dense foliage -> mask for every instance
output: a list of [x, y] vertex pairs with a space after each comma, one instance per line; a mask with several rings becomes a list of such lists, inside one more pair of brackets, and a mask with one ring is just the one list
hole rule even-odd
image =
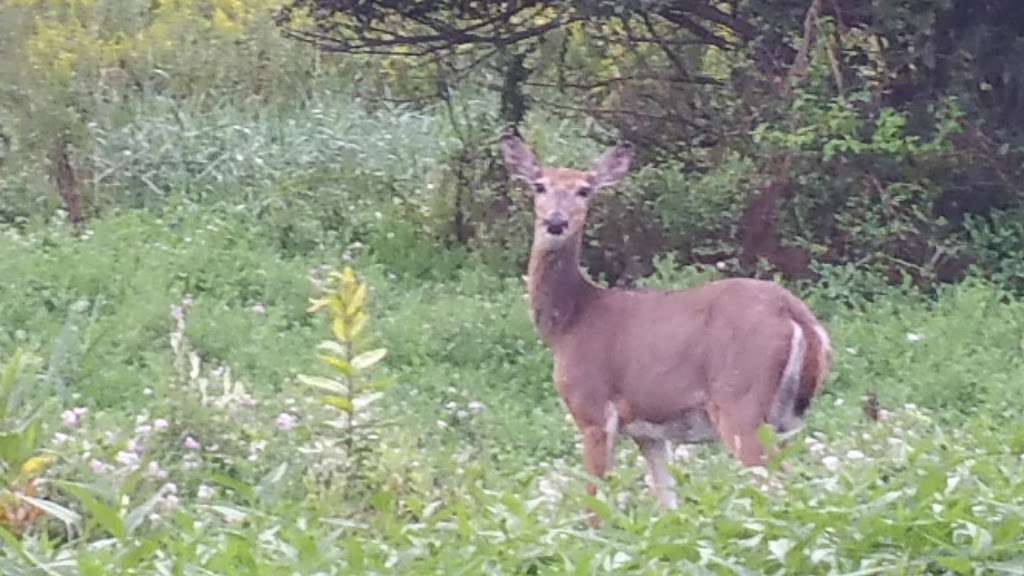
[[[706, 2], [467, 2], [160, 0], [14, 0], [0, 5], [0, 570], [4, 574], [405, 574], [695, 573], [1018, 574], [1024, 571], [1024, 393], [1024, 221], [1021, 217], [1024, 10], [1013, 0]], [[584, 258], [598, 281], [678, 288], [724, 275], [777, 273], [819, 313], [835, 339], [836, 370], [786, 456], [790, 469], [765, 488], [716, 446], [680, 448], [674, 470], [683, 500], [679, 513], [660, 512], [645, 489], [636, 448], [621, 446], [620, 465], [595, 501], [587, 501], [575, 433], [550, 383], [551, 354], [538, 342], [525, 307], [521, 276], [528, 247], [529, 198], [510, 186], [496, 155], [495, 138], [512, 122], [551, 162], [582, 165], [619, 137], [636, 142], [642, 162], [617, 191], [595, 202]], [[600, 531], [583, 521], [589, 504], [608, 520]]]

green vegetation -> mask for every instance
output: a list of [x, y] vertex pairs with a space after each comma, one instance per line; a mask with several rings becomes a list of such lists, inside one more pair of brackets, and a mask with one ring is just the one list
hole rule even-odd
[[[660, 4], [646, 14], [596, 1], [589, 16], [547, 1], [533, 15], [488, 33], [526, 35], [490, 55], [488, 42], [439, 47], [438, 56], [328, 54], [280, 35], [281, 26], [298, 36], [333, 16], [320, 2], [293, 2], [289, 20], [265, 1], [17, 0], [0, 5], [0, 542], [0, 573], [13, 576], [126, 574], [1024, 574], [1024, 241], [1019, 186], [1024, 137], [1010, 119], [1020, 108], [1019, 8], [997, 1], [971, 12], [964, 2], [809, 2]], [[626, 443], [597, 503], [605, 527], [590, 529], [576, 433], [550, 381], [551, 357], [530, 325], [522, 279], [530, 232], [529, 198], [507, 184], [494, 139], [516, 115], [540, 154], [556, 163], [581, 163], [620, 135], [637, 142], [641, 163], [620, 189], [599, 200], [589, 228], [584, 262], [599, 282], [681, 288], [724, 275], [775, 276], [803, 296], [831, 330], [836, 368], [785, 459], [789, 469], [764, 487], [716, 445], [678, 450], [679, 512], [661, 512], [646, 489], [638, 451]], [[386, 20], [411, 38], [431, 27], [473, 20], [472, 10], [416, 23]], [[339, 23], [369, 27], [371, 41], [381, 13]], [[378, 5], [337, 1], [335, 9]]]

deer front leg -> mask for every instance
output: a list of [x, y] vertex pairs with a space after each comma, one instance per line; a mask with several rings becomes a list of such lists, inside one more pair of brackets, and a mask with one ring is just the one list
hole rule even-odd
[[[608, 433], [605, 428], [598, 426], [590, 426], [582, 428], [584, 465], [589, 473], [599, 479], [603, 479], [613, 465], [614, 435]], [[592, 497], [597, 495], [597, 484], [591, 480], [587, 485], [587, 491]], [[590, 524], [595, 528], [600, 526], [600, 518], [591, 510]]]
[[658, 501], [664, 508], [671, 510], [677, 509], [678, 505], [676, 490], [676, 480], [669, 470], [668, 465], [671, 460], [670, 446], [666, 440], [659, 440], [643, 438], [638, 438], [636, 441], [647, 463], [651, 479], [650, 487]]
[[[583, 452], [585, 467], [590, 474], [599, 479], [603, 479], [607, 472], [614, 466], [614, 453], [619, 425], [619, 415], [613, 403], [608, 403], [605, 408], [604, 419], [602, 425], [589, 424], [580, 426], [583, 438]], [[587, 491], [592, 497], [597, 495], [597, 485], [593, 482], [588, 482]], [[595, 527], [600, 526], [600, 520], [592, 510], [590, 523]]]

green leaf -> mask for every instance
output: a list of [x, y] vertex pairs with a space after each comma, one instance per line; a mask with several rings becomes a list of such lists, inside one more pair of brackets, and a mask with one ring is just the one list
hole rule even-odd
[[10, 408], [8, 404], [12, 392], [20, 374], [22, 363], [23, 353], [21, 349], [17, 349], [8, 361], [0, 375], [0, 404], [4, 409], [4, 416], [9, 416]]
[[318, 345], [318, 349], [328, 352], [337, 356], [345, 357], [347, 353], [344, 347], [336, 341], [330, 340], [325, 340]]
[[609, 504], [595, 497], [588, 494], [583, 495], [583, 499], [587, 507], [600, 518], [603, 522], [610, 522], [614, 516], [614, 511]]
[[129, 536], [140, 526], [155, 508], [161, 499], [161, 493], [158, 491], [140, 505], [129, 511], [125, 518], [125, 524], [126, 532]]
[[352, 367], [359, 371], [361, 371], [371, 367], [376, 364], [386, 356], [387, 352], [386, 348], [379, 348], [374, 350], [368, 351], [358, 355], [352, 361]]
[[307, 385], [331, 394], [344, 395], [348, 395], [348, 388], [343, 384], [335, 380], [316, 376], [303, 375], [299, 375], [298, 380]]
[[48, 576], [63, 576], [61, 573], [54, 570], [48, 565], [37, 558], [24, 547], [18, 537], [2, 526], [0, 526], [0, 538], [4, 541], [5, 545], [16, 552], [25, 560]]
[[91, 517], [99, 526], [118, 539], [123, 539], [126, 535], [126, 530], [124, 522], [116, 508], [107, 503], [102, 501], [92, 493], [91, 489], [83, 485], [69, 482], [61, 481], [57, 485], [78, 499], [89, 513]]
[[257, 485], [255, 489], [255, 493], [263, 497], [270, 493], [272, 489], [276, 487], [284, 477], [288, 469], [288, 462], [283, 462], [262, 478]]
[[353, 376], [355, 372], [354, 368], [348, 361], [343, 358], [329, 355], [319, 355], [319, 358], [344, 376], [349, 377]]
[[762, 424], [756, 432], [756, 436], [760, 443], [765, 447], [774, 447], [777, 441], [775, 428], [768, 424]]
[[969, 558], [962, 556], [955, 557], [945, 557], [937, 559], [938, 564], [959, 574], [968, 574], [973, 573], [971, 560]]
[[332, 330], [335, 337], [339, 342], [350, 342], [352, 338], [351, 337], [350, 328], [343, 318], [339, 317], [335, 317], [332, 322]]
[[363, 330], [368, 320], [368, 316], [363, 312], [359, 312], [351, 319], [351, 323], [349, 336], [349, 340], [354, 340]]
[[398, 381], [393, 377], [389, 376], [375, 380], [363, 385], [363, 390], [371, 390], [384, 391], [395, 385]]
[[346, 306], [346, 314], [351, 316], [362, 309], [366, 301], [367, 289], [367, 285], [361, 283], [352, 295]]
[[240, 496], [251, 502], [255, 497], [254, 489], [248, 484], [237, 479], [221, 474], [210, 474], [211, 481], [236, 492]]
[[51, 501], [16, 493], [15, 494], [18, 498], [38, 508], [49, 515], [61, 521], [70, 529], [70, 527], [78, 524], [81, 520], [81, 516], [77, 513], [61, 505]]
[[214, 511], [220, 514], [229, 522], [240, 522], [248, 518], [249, 512], [241, 508], [223, 505], [204, 505], [199, 507]]
[[20, 468], [21, 464], [33, 455], [36, 449], [41, 425], [40, 421], [37, 417], [33, 416], [20, 424], [18, 428], [12, 431], [0, 433], [0, 459], [12, 468]]
[[156, 552], [162, 548], [162, 541], [158, 538], [147, 538], [131, 550], [121, 558], [120, 566], [122, 569], [129, 568], [138, 568], [142, 563]]
[[947, 481], [947, 474], [945, 468], [938, 466], [933, 466], [918, 483], [915, 498], [922, 502], [934, 494], [945, 489]]
[[326, 405], [336, 408], [350, 414], [354, 411], [354, 406], [351, 400], [349, 400], [346, 396], [334, 395], [329, 395], [322, 397], [322, 402]]

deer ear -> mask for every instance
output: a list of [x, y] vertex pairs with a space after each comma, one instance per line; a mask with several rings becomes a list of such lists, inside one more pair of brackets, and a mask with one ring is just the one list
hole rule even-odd
[[591, 169], [591, 173], [593, 177], [593, 185], [595, 189], [615, 185], [623, 178], [628, 171], [634, 157], [635, 147], [629, 143], [623, 143], [608, 150], [597, 160]]
[[503, 137], [500, 145], [505, 165], [511, 177], [520, 179], [532, 184], [540, 178], [542, 174], [540, 162], [526, 143], [516, 136], [510, 134]]

